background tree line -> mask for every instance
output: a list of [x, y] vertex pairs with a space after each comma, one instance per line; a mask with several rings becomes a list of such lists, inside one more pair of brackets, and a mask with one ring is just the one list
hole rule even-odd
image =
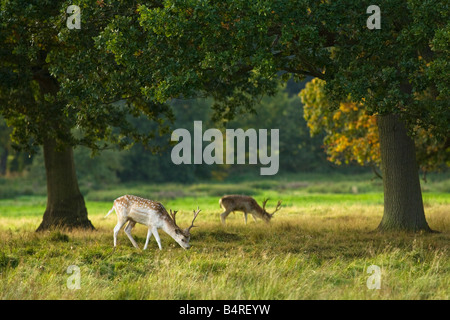
[[[142, 182], [178, 182], [187, 183], [209, 179], [220, 180], [243, 174], [259, 174], [259, 165], [174, 165], [171, 159], [170, 133], [177, 128], [186, 128], [193, 134], [193, 120], [203, 121], [203, 130], [216, 127], [224, 132], [226, 128], [280, 129], [280, 174], [299, 172], [328, 172], [332, 170], [360, 171], [356, 166], [350, 165], [345, 168], [338, 167], [327, 161], [323, 148], [323, 135], [311, 136], [303, 115], [303, 107], [298, 94], [305, 84], [291, 81], [274, 96], [266, 96], [260, 101], [257, 114], [243, 114], [225, 125], [212, 121], [212, 99], [175, 100], [172, 102], [175, 118], [169, 133], [157, 136], [152, 142], [153, 151], [140, 142], [121, 152], [113, 148], [104, 150], [95, 155], [87, 148], [79, 147], [73, 151], [78, 175], [83, 188], [99, 188], [109, 184], [137, 181]], [[26, 175], [45, 184], [44, 158], [41, 151], [32, 156], [26, 152], [19, 152], [14, 150], [9, 139], [10, 131], [2, 119], [0, 123], [1, 155], [1, 175]], [[130, 120], [143, 132], [155, 130], [155, 125], [142, 117]]]
[[[280, 128], [280, 175], [299, 172], [313, 172], [320, 173], [333, 172], [354, 173], [368, 171], [360, 166], [375, 170], [379, 170], [379, 145], [374, 117], [365, 116], [363, 110], [354, 107], [349, 109], [358, 114], [348, 118], [342, 114], [350, 114], [343, 107], [333, 110], [323, 97], [323, 88], [317, 85], [317, 81], [310, 84], [308, 89], [299, 94], [310, 81], [299, 82], [289, 81], [275, 96], [265, 97], [260, 101], [256, 114], [243, 114], [225, 125], [212, 121], [212, 99], [173, 100], [172, 105], [176, 119], [171, 126], [171, 131], [177, 128], [186, 128], [193, 134], [193, 120], [203, 121], [203, 130], [216, 127], [225, 132], [226, 128], [260, 129]], [[141, 143], [137, 143], [122, 152], [113, 148], [104, 150], [95, 155], [86, 147], [75, 148], [74, 154], [78, 177], [83, 190], [102, 188], [111, 184], [130, 182], [170, 182], [191, 183], [203, 180], [222, 180], [244, 175], [259, 175], [259, 165], [174, 165], [171, 159], [170, 132], [155, 138], [152, 142], [153, 151]], [[27, 176], [37, 182], [45, 184], [44, 160], [41, 151], [33, 156], [25, 152], [15, 151], [9, 138], [11, 129], [1, 119], [0, 126], [0, 141], [1, 175], [20, 176]], [[448, 167], [449, 153], [444, 140], [438, 145], [428, 144], [420, 145], [428, 135], [422, 134], [415, 137], [418, 152], [423, 160], [419, 161], [423, 174], [427, 171], [444, 170]], [[154, 123], [150, 123], [144, 118], [131, 119], [140, 131], [152, 131], [156, 129]], [[312, 101], [311, 95], [323, 102]], [[437, 159], [430, 157], [440, 155]]]

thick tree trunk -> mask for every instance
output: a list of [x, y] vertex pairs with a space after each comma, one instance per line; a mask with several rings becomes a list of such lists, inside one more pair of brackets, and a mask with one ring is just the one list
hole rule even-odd
[[66, 147], [60, 150], [56, 146], [56, 140], [49, 139], [44, 142], [44, 154], [47, 182], [47, 207], [43, 217], [43, 221], [36, 231], [41, 231], [56, 228], [79, 228], [94, 229], [94, 228], [87, 216], [87, 210], [85, 206], [84, 199], [79, 189], [74, 163], [73, 152], [72, 147]]
[[425, 218], [419, 177], [418, 166], [416, 162], [416, 157], [414, 141], [408, 136], [405, 126], [398, 116], [394, 115], [378, 116], [378, 125], [381, 153], [381, 157], [384, 191], [384, 214], [377, 230], [384, 231], [431, 231]]

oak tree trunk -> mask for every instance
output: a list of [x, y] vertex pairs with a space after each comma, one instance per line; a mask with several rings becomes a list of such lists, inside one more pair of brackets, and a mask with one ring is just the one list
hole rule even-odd
[[[56, 140], [50, 135], [44, 138], [43, 146], [47, 183], [47, 206], [41, 223], [36, 231], [42, 231], [57, 228], [77, 228], [94, 229], [94, 228], [87, 216], [87, 211], [83, 197], [79, 189], [75, 168], [72, 146], [57, 147]], [[49, 94], [56, 96], [59, 89], [56, 79], [52, 77], [46, 69], [36, 70], [33, 76], [33, 80], [37, 81], [42, 95]], [[59, 109], [49, 122], [48, 126], [64, 130], [59, 120], [58, 113], [63, 111]]]
[[47, 139], [44, 143], [44, 157], [47, 181], [47, 206], [41, 224], [36, 231], [41, 231], [56, 228], [77, 228], [94, 229], [87, 215], [84, 199], [79, 189], [74, 163], [73, 152], [72, 147], [65, 147], [58, 149], [56, 145], [56, 141], [52, 139]]
[[416, 157], [414, 141], [409, 137], [405, 126], [398, 116], [393, 114], [389, 115], [379, 116], [377, 120], [379, 133], [383, 181], [384, 189], [384, 213], [380, 224], [377, 230], [384, 231], [431, 231], [425, 218], [419, 176], [418, 166], [416, 161]]

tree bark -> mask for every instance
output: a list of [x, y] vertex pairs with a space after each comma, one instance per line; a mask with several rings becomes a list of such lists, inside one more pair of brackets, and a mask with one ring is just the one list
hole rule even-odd
[[43, 148], [47, 182], [47, 206], [41, 223], [36, 231], [42, 231], [57, 228], [66, 228], [70, 229], [74, 228], [95, 229], [88, 218], [84, 200], [79, 188], [74, 164], [73, 151], [71, 147], [65, 147], [61, 149], [57, 149], [56, 142], [54, 139], [47, 139], [44, 143]]
[[429, 227], [425, 217], [421, 191], [418, 167], [416, 157], [414, 141], [409, 137], [405, 126], [397, 115], [389, 114], [391, 115], [378, 116], [377, 120], [379, 133], [384, 191], [384, 212], [378, 231], [424, 231], [428, 232], [432, 231]]
[[[87, 216], [87, 211], [83, 197], [79, 189], [75, 168], [73, 153], [72, 147], [68, 146], [57, 148], [56, 139], [45, 134], [45, 128], [43, 128], [44, 142], [43, 141], [44, 158], [47, 182], [47, 206], [43, 216], [43, 220], [36, 231], [41, 231], [58, 228], [65, 228], [70, 229], [74, 228], [95, 229]], [[38, 68], [34, 70], [33, 79], [38, 82], [42, 97], [46, 94], [56, 95], [59, 89], [58, 81], [51, 76], [46, 68]], [[48, 125], [61, 129], [58, 116], [55, 116]], [[41, 64], [46, 58], [46, 52], [42, 51], [40, 56]]]

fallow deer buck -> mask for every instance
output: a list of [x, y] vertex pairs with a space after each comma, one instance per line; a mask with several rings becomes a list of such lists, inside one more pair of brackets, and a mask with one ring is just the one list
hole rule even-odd
[[185, 249], [189, 249], [190, 233], [191, 228], [195, 227], [193, 223], [201, 210], [194, 210], [194, 217], [190, 226], [183, 230], [176, 224], [175, 216], [177, 212], [170, 210], [170, 215], [161, 203], [154, 201], [131, 195], [126, 195], [116, 199], [112, 208], [105, 217], [106, 218], [114, 209], [118, 218], [118, 222], [114, 229], [114, 248], [116, 248], [118, 231], [128, 222], [124, 230], [134, 247], [139, 248], [131, 233], [132, 228], [138, 223], [148, 226], [147, 238], [144, 247], [146, 251], [149, 240], [153, 233], [160, 250], [162, 249], [158, 229], [162, 229], [176, 241], [179, 245]]
[[276, 211], [277, 212], [281, 207], [281, 201], [279, 201], [274, 212], [268, 213], [265, 209], [266, 204], [269, 199], [263, 200], [263, 207], [261, 208], [258, 204], [253, 198], [249, 196], [237, 195], [227, 195], [222, 197], [219, 201], [219, 205], [225, 210], [221, 215], [221, 220], [223, 224], [225, 224], [225, 220], [230, 213], [236, 211], [240, 211], [244, 212], [244, 218], [247, 225], [247, 215], [250, 213], [256, 222], [256, 218], [260, 218], [266, 222], [270, 221]]

